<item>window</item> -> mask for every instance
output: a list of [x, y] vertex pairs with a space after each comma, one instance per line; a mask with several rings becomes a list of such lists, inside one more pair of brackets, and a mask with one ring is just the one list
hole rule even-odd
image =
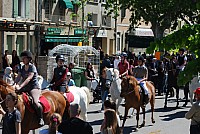
[[111, 17], [106, 15], [102, 15], [102, 26], [112, 27], [111, 26]]
[[102, 25], [105, 26], [107, 25], [107, 19], [106, 21], [107, 16], [106, 15], [102, 15]]
[[125, 18], [126, 16], [126, 9], [123, 7], [121, 10], [121, 18]]
[[45, 1], [45, 6], [44, 4], [45, 10], [45, 15], [51, 15], [52, 13], [53, 1], [52, 0], [49, 0]]
[[106, 0], [102, 0], [102, 3], [106, 3]]
[[13, 40], [13, 36], [11, 35], [7, 35], [7, 49], [11, 55], [13, 48], [12, 50]]
[[120, 33], [117, 33], [117, 51], [120, 51]]
[[18, 0], [18, 16], [25, 17], [25, 8], [26, 10], [25, 0]]

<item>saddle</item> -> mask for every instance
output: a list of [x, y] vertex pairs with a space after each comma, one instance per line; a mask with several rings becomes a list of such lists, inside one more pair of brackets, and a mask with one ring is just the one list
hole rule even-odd
[[144, 92], [145, 89], [140, 85], [139, 84], [140, 88], [140, 92], [141, 102], [147, 104], [149, 101], [149, 95], [146, 96]]
[[[22, 98], [24, 103], [26, 107], [31, 113], [35, 113], [35, 111], [33, 107], [33, 100], [31, 96], [27, 93], [22, 93]], [[48, 113], [50, 111], [51, 107], [48, 101], [44, 96], [40, 96], [39, 100], [41, 105], [43, 108], [43, 113]]]
[[71, 92], [67, 92], [63, 94], [64, 96], [69, 102], [70, 103], [74, 101], [74, 96]]

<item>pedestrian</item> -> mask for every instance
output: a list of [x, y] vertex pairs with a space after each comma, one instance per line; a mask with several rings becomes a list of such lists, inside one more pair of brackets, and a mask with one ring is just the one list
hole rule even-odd
[[[89, 62], [88, 61], [85, 72], [84, 73], [85, 76], [87, 80], [87, 87], [91, 90], [92, 79], [93, 80], [95, 80], [93, 67], [91, 63]], [[95, 90], [95, 89], [94, 88], [94, 90]]]
[[21, 114], [15, 106], [17, 105], [18, 99], [17, 94], [13, 92], [12, 93], [8, 93], [8, 95], [6, 97], [5, 102], [7, 109], [6, 113], [3, 109], [0, 109], [0, 113], [3, 114], [3, 119], [2, 117], [3, 123], [3, 125], [2, 134], [21, 134]]
[[130, 59], [129, 66], [128, 75], [133, 75], [134, 64], [133, 66], [134, 63], [134, 60], [132, 59]]
[[114, 68], [117, 69], [118, 69], [118, 65], [120, 61], [120, 56], [116, 55], [114, 61]]
[[106, 71], [105, 68], [102, 72], [102, 74], [100, 78], [99, 85], [101, 89], [101, 93], [102, 105], [101, 110], [98, 112], [102, 112], [100, 111], [104, 110], [104, 102], [108, 96], [109, 92], [109, 88], [106, 84]]
[[67, 85], [70, 86], [75, 86], [75, 82], [74, 81], [71, 77], [71, 72], [67, 72], [67, 79], [66, 77]]
[[127, 58], [127, 55], [124, 51], [121, 55], [121, 60], [118, 65], [119, 72], [120, 74], [120, 78], [124, 76], [128, 75], [129, 65], [129, 64], [126, 58]]
[[102, 68], [106, 68], [104, 67], [110, 68], [111, 66], [111, 62], [109, 58], [108, 54], [105, 54], [105, 57], [102, 63]]
[[8, 57], [9, 51], [7, 50], [5, 50], [4, 55], [2, 58], [3, 65], [3, 69], [5, 69], [5, 68], [10, 66], [9, 60]]
[[57, 66], [54, 70], [53, 74], [53, 78], [50, 83], [53, 84], [52, 87], [53, 90], [56, 91], [63, 93], [67, 92], [66, 91], [67, 80], [66, 80], [68, 69], [65, 65], [64, 67], [64, 63], [65, 59], [64, 56], [59, 54], [59, 55], [56, 56], [56, 60]]
[[17, 73], [20, 67], [20, 60], [18, 54], [17, 56], [17, 52], [18, 51], [14, 50], [12, 52], [12, 61], [11, 66], [13, 70], [14, 73]]
[[40, 134], [63, 134], [61, 133], [60, 133], [56, 130], [58, 130], [58, 127], [62, 121], [62, 118], [60, 114], [56, 113], [55, 113], [51, 116], [50, 121], [49, 128], [40, 130], [39, 133]]
[[84, 121], [81, 119], [80, 118], [80, 114], [81, 110], [79, 105], [77, 104], [71, 104], [70, 107], [70, 119], [68, 120], [63, 121], [59, 126], [58, 129], [59, 132], [63, 134], [93, 134], [93, 129], [89, 122]]
[[193, 92], [195, 92], [195, 96], [196, 100], [195, 104], [193, 104], [189, 111], [185, 114], [185, 118], [187, 119], [191, 119], [190, 130], [190, 134], [199, 134], [200, 132], [200, 87], [199, 87]]
[[12, 86], [14, 83], [14, 82], [12, 74], [12, 68], [10, 67], [6, 67], [4, 73], [3, 77], [3, 81], [4, 81], [8, 84]]
[[24, 64], [20, 70], [19, 70], [17, 78], [15, 79], [15, 83], [18, 84], [22, 77], [22, 83], [20, 85], [16, 85], [16, 93], [27, 92], [28, 92], [31, 97], [32, 97], [33, 101], [33, 106], [36, 111], [39, 121], [39, 125], [44, 125], [43, 115], [42, 111], [42, 107], [39, 102], [39, 98], [41, 94], [41, 89], [40, 89], [38, 81], [37, 76], [38, 75], [37, 70], [35, 66], [32, 62], [32, 53], [29, 51], [23, 51], [20, 56], [22, 59], [23, 64]]
[[121, 131], [117, 122], [117, 118], [115, 110], [111, 109], [106, 109], [104, 115], [104, 121], [101, 127], [101, 134], [121, 134]]
[[164, 66], [163, 61], [159, 61], [158, 64], [158, 69], [157, 67], [158, 75], [158, 95], [161, 96], [163, 95], [164, 81], [164, 77], [165, 73], [164, 70]]

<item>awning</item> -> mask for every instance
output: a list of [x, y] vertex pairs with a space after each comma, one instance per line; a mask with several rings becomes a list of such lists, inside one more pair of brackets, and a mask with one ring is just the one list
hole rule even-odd
[[154, 41], [154, 37], [148, 36], [144, 37], [146, 36], [138, 36], [132, 35], [128, 35], [128, 40], [127, 38], [128, 42], [128, 47], [139, 48], [146, 48], [150, 46], [150, 43]]
[[60, 4], [64, 7], [66, 8], [73, 9], [73, 5], [71, 1], [69, 0], [60, 0]]
[[84, 41], [86, 40], [82, 37], [68, 37], [64, 36], [66, 37], [58, 36], [45, 36], [45, 42], [64, 42], [62, 43], [71, 42], [82, 42], [84, 39]]
[[152, 29], [144, 28], [134, 28], [136, 29], [132, 29], [130, 33], [130, 35], [141, 36], [147, 36], [154, 37], [154, 35]]

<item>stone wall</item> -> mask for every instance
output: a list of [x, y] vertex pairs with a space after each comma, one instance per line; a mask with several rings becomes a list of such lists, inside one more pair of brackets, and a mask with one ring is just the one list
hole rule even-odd
[[44, 79], [47, 79], [47, 69], [48, 65], [47, 67], [48, 57], [46, 56], [39, 56], [37, 61], [37, 65], [38, 73], [39, 75], [43, 76]]

